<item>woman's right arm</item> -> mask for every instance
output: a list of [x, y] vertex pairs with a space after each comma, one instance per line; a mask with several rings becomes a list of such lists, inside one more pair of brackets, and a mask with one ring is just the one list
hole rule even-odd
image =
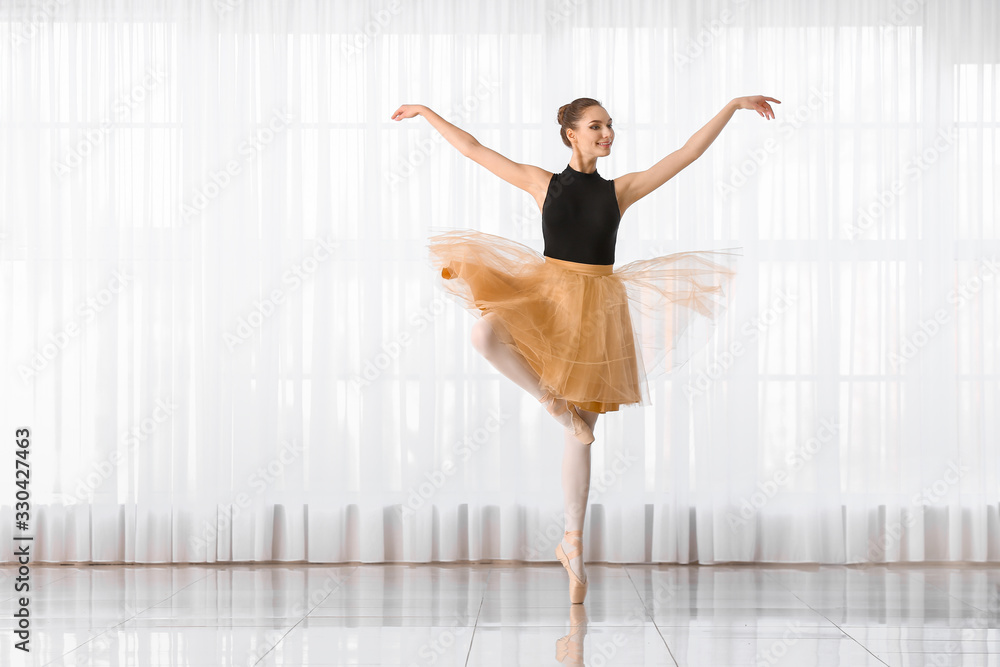
[[527, 192], [537, 199], [547, 188], [551, 173], [536, 166], [515, 162], [481, 144], [469, 133], [457, 127], [423, 105], [402, 105], [391, 117], [396, 121], [422, 114], [439, 133], [464, 155], [487, 169], [509, 183]]
[[444, 138], [464, 155], [468, 155], [471, 148], [479, 143], [471, 134], [454, 125], [424, 105], [402, 105], [391, 117], [395, 120], [400, 120], [418, 115], [424, 116], [428, 121]]

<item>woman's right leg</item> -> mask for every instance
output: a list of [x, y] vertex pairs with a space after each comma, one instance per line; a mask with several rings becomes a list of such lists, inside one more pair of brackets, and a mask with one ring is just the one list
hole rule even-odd
[[[493, 313], [488, 313], [476, 321], [472, 326], [471, 339], [474, 348], [492, 364], [500, 372], [525, 390], [537, 400], [540, 400], [545, 392], [539, 385], [540, 378], [521, 355], [499, 339], [494, 330], [492, 324], [496, 317]], [[503, 325], [497, 321], [498, 327]]]
[[[471, 338], [474, 346], [494, 367], [539, 401], [548, 393], [540, 384], [540, 378], [519, 352], [503, 342], [497, 335], [493, 326], [502, 327], [502, 322], [492, 313], [488, 313], [473, 324]], [[582, 427], [583, 422], [578, 412], [561, 397], [553, 397], [545, 401], [546, 408], [565, 429], [579, 433], [579, 441], [589, 444], [593, 439], [593, 434]]]

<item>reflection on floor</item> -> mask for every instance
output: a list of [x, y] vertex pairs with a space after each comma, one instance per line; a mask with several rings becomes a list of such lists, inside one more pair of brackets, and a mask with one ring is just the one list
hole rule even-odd
[[1, 566], [0, 665], [112, 665], [116, 666], [325, 665], [594, 665], [732, 667], [740, 665], [839, 666], [887, 665], [904, 667], [953, 666], [1000, 667], [1000, 568], [980, 565], [943, 566], [587, 565], [590, 588], [584, 605], [569, 605], [567, 575], [559, 564], [387, 565], [293, 565], [125, 566], [31, 566], [30, 655], [16, 649], [17, 569]]

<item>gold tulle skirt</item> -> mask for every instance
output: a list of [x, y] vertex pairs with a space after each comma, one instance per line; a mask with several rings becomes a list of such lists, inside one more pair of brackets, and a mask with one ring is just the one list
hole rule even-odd
[[431, 236], [429, 246], [431, 262], [440, 271], [440, 285], [479, 317], [494, 312], [493, 327], [499, 339], [517, 350], [539, 377], [541, 387], [581, 408], [602, 414], [624, 406], [649, 404], [647, 379], [680, 368], [708, 341], [722, 313], [729, 307], [731, 279], [735, 276], [742, 248], [678, 253], [630, 262], [615, 270], [612, 265], [583, 264], [547, 257], [514, 240], [465, 228]]

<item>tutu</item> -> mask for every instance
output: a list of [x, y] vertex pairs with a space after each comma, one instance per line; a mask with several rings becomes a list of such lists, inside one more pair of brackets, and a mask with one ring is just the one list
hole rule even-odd
[[736, 272], [736, 263], [743, 249], [683, 252], [631, 262], [615, 270], [612, 265], [583, 264], [548, 257], [514, 240], [465, 228], [432, 236], [428, 245], [432, 264], [440, 271], [439, 285], [479, 317], [495, 312], [494, 329], [500, 340], [516, 349], [539, 376], [542, 388], [581, 408], [600, 413], [618, 410], [622, 405], [649, 404], [647, 379], [677, 369], [706, 344], [721, 314], [729, 307], [728, 286]]

